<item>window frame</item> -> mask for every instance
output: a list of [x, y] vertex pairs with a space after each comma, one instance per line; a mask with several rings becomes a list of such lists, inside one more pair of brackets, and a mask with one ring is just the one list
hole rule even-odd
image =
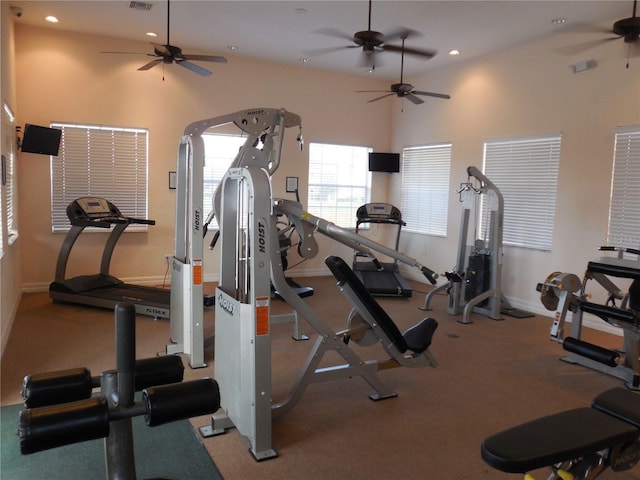
[[[364, 204], [371, 202], [371, 173], [368, 169], [368, 153], [373, 151], [372, 146], [352, 145], [313, 141], [309, 143], [309, 150], [308, 163], [309, 167], [308, 180], [307, 210], [314, 215], [334, 223], [344, 229], [356, 229], [356, 214], [357, 208]], [[315, 159], [316, 155], [329, 155], [331, 150], [345, 149], [344, 153], [352, 158], [339, 161], [321, 163], [323, 158]], [[356, 201], [341, 202], [338, 198], [339, 192], [362, 190], [362, 194], [358, 196], [362, 201]], [[363, 175], [359, 182], [340, 182], [340, 179], [345, 179], [349, 171], [353, 172], [355, 168], [363, 168]], [[331, 195], [332, 190], [336, 195], [336, 201], [330, 205], [314, 199], [314, 195], [319, 198], [324, 194]], [[318, 181], [311, 176], [318, 174], [317, 167], [321, 170], [319, 176], [333, 177], [334, 182]], [[318, 147], [322, 147], [322, 152], [312, 151]], [[352, 149], [349, 155], [346, 149]], [[354, 178], [350, 174], [349, 179]], [[346, 165], [348, 161], [352, 163]], [[322, 172], [326, 169], [327, 173]]]

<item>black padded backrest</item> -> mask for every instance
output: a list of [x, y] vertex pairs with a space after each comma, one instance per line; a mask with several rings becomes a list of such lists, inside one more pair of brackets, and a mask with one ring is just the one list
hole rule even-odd
[[393, 321], [371, 295], [351, 268], [346, 264], [342, 258], [335, 256], [328, 256], [324, 261], [340, 284], [347, 284], [357, 296], [365, 306], [368, 312], [374, 319], [391, 341], [401, 353], [406, 353], [408, 346], [403, 336]]

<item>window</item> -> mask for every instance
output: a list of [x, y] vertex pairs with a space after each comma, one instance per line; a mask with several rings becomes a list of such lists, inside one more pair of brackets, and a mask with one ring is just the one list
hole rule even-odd
[[[70, 227], [66, 212], [67, 205], [77, 198], [85, 196], [94, 196], [106, 198], [117, 206], [123, 215], [136, 218], [148, 218], [147, 194], [148, 134], [146, 129], [54, 123], [50, 127], [62, 129], [62, 133], [59, 156], [51, 156], [51, 182], [52, 228], [53, 232], [67, 231]], [[132, 225], [127, 231], [142, 231], [148, 228], [143, 225]]]
[[551, 251], [552, 242], [561, 139], [561, 134], [548, 135], [484, 142], [484, 163], [483, 172], [497, 187], [503, 195], [504, 204], [503, 243], [507, 245]]
[[334, 223], [343, 228], [355, 228], [357, 208], [370, 201], [370, 183], [371, 175], [368, 169], [368, 154], [372, 149], [368, 147], [310, 143], [309, 148], [309, 179], [308, 210], [312, 214]]
[[409, 231], [437, 236], [446, 236], [448, 211], [450, 167], [452, 145], [448, 143], [404, 148], [402, 154], [402, 191], [401, 208], [403, 219], [406, 223], [405, 231]]
[[4, 135], [2, 147], [2, 187], [4, 196], [3, 203], [5, 206], [4, 211], [0, 217], [0, 253], [4, 247], [3, 238], [5, 231], [2, 223], [6, 221], [6, 228], [7, 242], [10, 246], [17, 239], [18, 235], [17, 206], [17, 178], [15, 173], [16, 165], [16, 152], [17, 148], [15, 132], [15, 117], [11, 109], [7, 103], [3, 103], [3, 129]]
[[629, 127], [620, 127], [615, 130], [614, 158], [611, 191], [611, 199], [607, 240], [608, 245], [631, 248], [640, 249], [640, 125]]
[[[206, 133], [202, 135], [204, 144], [205, 156], [205, 163], [203, 173], [203, 206], [205, 213], [213, 209], [213, 196], [222, 178], [232, 162], [237, 155], [240, 148], [246, 140], [246, 136], [223, 134], [214, 134]], [[218, 228], [217, 219], [214, 219], [208, 228]]]

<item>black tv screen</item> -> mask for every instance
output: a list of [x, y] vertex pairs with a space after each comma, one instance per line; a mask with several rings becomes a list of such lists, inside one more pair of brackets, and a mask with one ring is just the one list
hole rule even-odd
[[385, 172], [396, 173], [400, 171], [400, 155], [396, 153], [369, 152], [369, 171], [374, 172]]
[[21, 148], [22, 152], [58, 156], [62, 130], [52, 128], [34, 125], [26, 123]]

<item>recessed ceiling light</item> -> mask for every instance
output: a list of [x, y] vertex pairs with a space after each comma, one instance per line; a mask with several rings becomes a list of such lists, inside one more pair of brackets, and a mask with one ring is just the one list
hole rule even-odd
[[227, 47], [229, 50], [234, 51], [238, 49], [238, 46], [234, 45], [227, 45]]
[[455, 56], [460, 55], [460, 51], [455, 49], [452, 50], [447, 53], [451, 56]]
[[60, 21], [54, 16], [49, 16], [45, 17], [45, 19], [47, 22], [53, 23], [57, 23]]
[[302, 63], [308, 63], [310, 59], [307, 57], [303, 57], [299, 59], [299, 62]]
[[559, 25], [563, 24], [567, 22], [567, 20], [566, 18], [558, 17], [560, 18], [555, 18], [551, 20], [551, 23], [555, 25]]
[[154, 32], [148, 32], [144, 35], [151, 37], [157, 37], [158, 35]]

